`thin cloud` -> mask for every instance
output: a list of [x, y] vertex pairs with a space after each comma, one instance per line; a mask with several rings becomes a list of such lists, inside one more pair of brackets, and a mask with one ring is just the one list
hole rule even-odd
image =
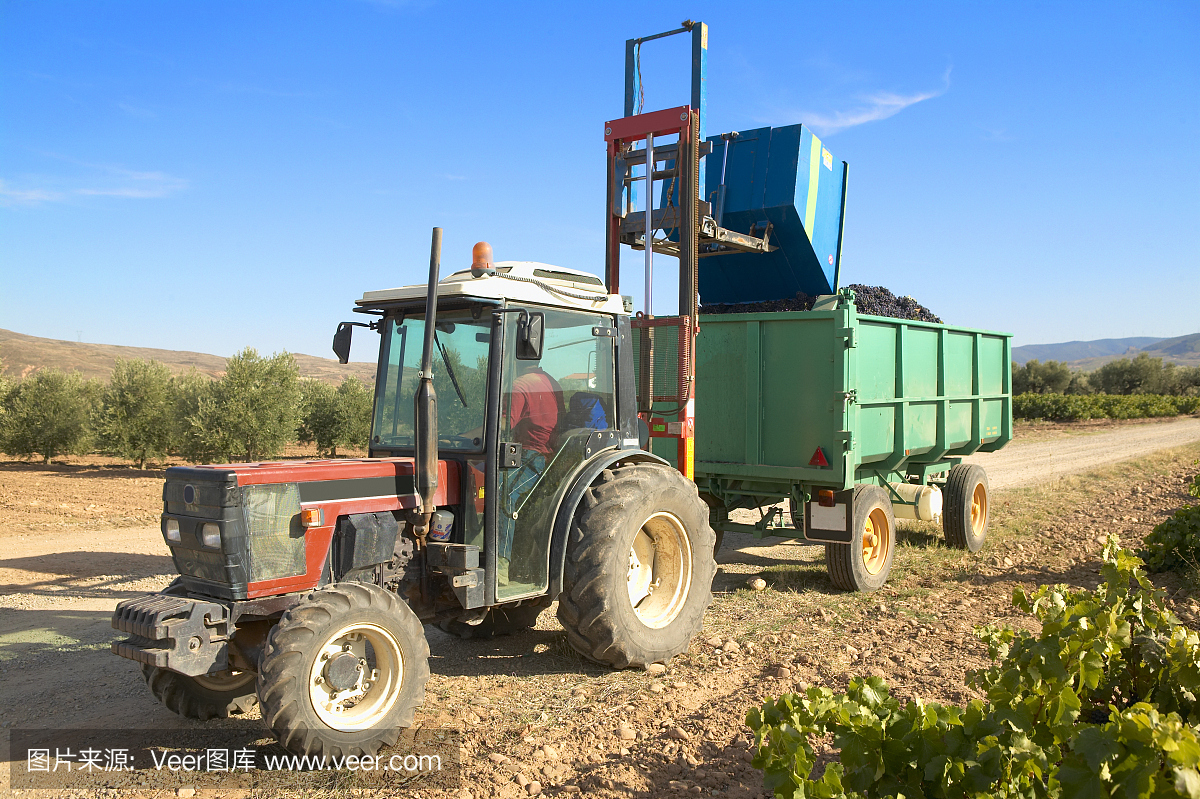
[[837, 111], [831, 114], [809, 113], [802, 115], [802, 119], [821, 135], [829, 135], [855, 126], [889, 118], [918, 103], [944, 95], [950, 86], [950, 69], [948, 68], [943, 77], [943, 85], [940, 89], [906, 95], [889, 92], [879, 92], [865, 97], [859, 107], [845, 111]]
[[166, 197], [188, 188], [188, 181], [162, 172], [139, 172], [111, 167], [106, 170], [110, 177], [100, 184], [66, 189], [26, 188], [16, 188], [0, 179], [0, 205], [7, 207], [22, 206], [34, 206], [49, 202], [62, 202], [71, 197], [109, 197], [123, 199], [154, 199]]
[[75, 190], [76, 195], [101, 196], [136, 199], [162, 198], [174, 194], [187, 188], [188, 184], [186, 180], [159, 172], [134, 172], [117, 170], [124, 173], [122, 181], [117, 185], [94, 188], [80, 188]]
[[61, 200], [63, 196], [61, 192], [43, 189], [19, 189], [13, 188], [5, 181], [0, 178], [0, 206], [7, 207], [37, 205], [46, 202]]

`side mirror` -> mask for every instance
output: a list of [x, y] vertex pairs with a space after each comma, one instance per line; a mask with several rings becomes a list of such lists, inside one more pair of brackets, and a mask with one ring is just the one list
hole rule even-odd
[[543, 350], [545, 317], [541, 311], [528, 314], [522, 313], [517, 325], [517, 338], [515, 352], [515, 357], [519, 360], [541, 360]]
[[352, 337], [353, 323], [347, 322], [340, 322], [333, 338], [332, 347], [334, 352], [338, 357], [339, 363], [344, 364], [348, 363], [351, 346]]

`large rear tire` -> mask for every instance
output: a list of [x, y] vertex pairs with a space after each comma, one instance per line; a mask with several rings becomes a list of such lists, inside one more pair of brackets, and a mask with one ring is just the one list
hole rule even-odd
[[588, 659], [620, 669], [666, 660], [686, 650], [692, 637], [701, 629], [704, 611], [711, 604], [715, 538], [708, 519], [708, 508], [699, 497], [695, 485], [668, 466], [638, 462], [603, 471], [583, 496], [568, 538], [563, 591], [559, 597], [558, 616], [573, 647]]
[[881, 588], [885, 583], [890, 572], [894, 556], [896, 523], [889, 495], [881, 486], [861, 484], [855, 486], [852, 502], [853, 506], [852, 535], [850, 544], [826, 544], [825, 548], [828, 573], [835, 586], [844, 590], [871, 591]]
[[509, 605], [492, 608], [477, 625], [472, 625], [456, 620], [445, 621], [438, 624], [443, 631], [463, 639], [478, 639], [485, 640], [517, 633], [533, 628], [541, 612], [550, 606], [551, 602], [548, 596], [535, 600], [529, 600], [514, 606]]
[[985, 542], [989, 520], [989, 485], [985, 470], [977, 465], [958, 464], [951, 469], [945, 487], [943, 527], [945, 541], [948, 547], [967, 550], [973, 553], [980, 551]]
[[396, 743], [399, 729], [411, 726], [415, 709], [424, 704], [429, 652], [423, 626], [411, 609], [392, 593], [373, 585], [346, 582], [315, 591], [283, 615], [268, 638], [260, 669], [258, 688], [265, 722], [283, 745], [296, 754], [336, 756], [376, 754], [380, 747]]
[[254, 672], [227, 672], [220, 675], [190, 676], [162, 668], [143, 664], [142, 673], [151, 692], [159, 702], [174, 712], [187, 718], [202, 720], [227, 717], [250, 712], [258, 703]]

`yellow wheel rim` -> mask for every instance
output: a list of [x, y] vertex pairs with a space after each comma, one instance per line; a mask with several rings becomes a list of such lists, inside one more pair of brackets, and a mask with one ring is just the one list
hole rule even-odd
[[[348, 732], [370, 729], [380, 723], [387, 715], [400, 695], [403, 679], [403, 656], [399, 642], [391, 632], [376, 624], [362, 622], [347, 625], [326, 639], [312, 665], [308, 680], [310, 702], [318, 719], [334, 730]], [[328, 665], [334, 657], [350, 657], [357, 662], [352, 679], [342, 686], [331, 683]]]
[[885, 511], [881, 508], [876, 508], [870, 512], [865, 522], [862, 539], [864, 567], [868, 573], [874, 575], [879, 573], [883, 568], [886, 562], [890, 551], [892, 540], [892, 531]]
[[674, 514], [659, 511], [645, 521], [635, 537], [631, 547], [627, 580], [630, 602], [635, 614], [644, 625], [653, 629], [661, 629], [673, 622], [685, 606], [689, 593], [692, 574], [692, 561], [690, 540], [685, 526]]
[[221, 692], [227, 692], [253, 685], [256, 680], [256, 674], [252, 672], [230, 671], [213, 675], [199, 675], [192, 678], [200, 686], [212, 691]]
[[978, 536], [983, 534], [987, 527], [988, 515], [988, 501], [986, 487], [981, 483], [975, 487], [972, 497], [971, 512], [971, 524], [974, 535]]

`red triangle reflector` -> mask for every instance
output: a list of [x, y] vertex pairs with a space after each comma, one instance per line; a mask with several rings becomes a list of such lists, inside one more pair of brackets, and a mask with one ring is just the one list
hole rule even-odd
[[811, 466], [824, 467], [829, 465], [829, 464], [823, 452], [822, 448], [818, 447], [808, 465]]

